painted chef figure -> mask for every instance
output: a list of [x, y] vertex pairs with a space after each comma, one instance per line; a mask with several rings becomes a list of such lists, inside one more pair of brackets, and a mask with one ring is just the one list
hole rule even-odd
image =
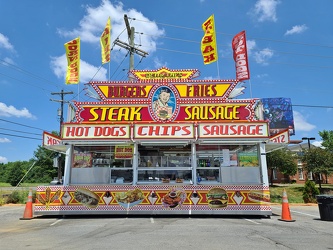
[[169, 88], [165, 87], [161, 87], [159, 91], [158, 99], [153, 102], [153, 108], [155, 112], [160, 119], [165, 120], [172, 116], [172, 106], [169, 106], [169, 103], [168, 103], [170, 99], [171, 91]]

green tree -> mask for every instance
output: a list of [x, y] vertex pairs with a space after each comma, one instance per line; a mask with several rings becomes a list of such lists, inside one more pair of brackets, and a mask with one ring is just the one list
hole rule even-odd
[[285, 148], [278, 150], [276, 150], [271, 152], [266, 155], [267, 165], [268, 168], [271, 172], [271, 178], [270, 182], [272, 185], [273, 181], [273, 173], [274, 169], [280, 172], [285, 175], [291, 176], [296, 174], [297, 172], [297, 165], [295, 160], [296, 158], [293, 153], [289, 150]]
[[305, 168], [308, 172], [312, 172], [312, 173], [316, 182], [317, 180], [319, 184], [319, 189], [321, 193], [322, 191], [322, 185], [320, 176], [321, 174], [328, 175], [330, 171], [330, 169], [332, 165], [332, 153], [326, 149], [325, 149], [317, 147], [306, 150], [304, 150], [304, 153], [302, 157], [302, 162], [306, 163]]
[[57, 156], [59, 154], [58, 153], [47, 149], [39, 145], [36, 151], [34, 151], [34, 161], [37, 161], [36, 162], [29, 175], [27, 175], [27, 181], [36, 183], [37, 182], [46, 183], [50, 182], [53, 178], [53, 177], [57, 176], [57, 170], [53, 165], [53, 158]]
[[324, 131], [320, 131], [319, 134], [321, 137], [323, 141], [322, 144], [323, 148], [324, 147], [330, 151], [333, 152], [333, 132], [332, 130], [326, 131], [328, 130], [322, 130]]
[[24, 166], [22, 162], [20, 161], [15, 161], [17, 162], [8, 163], [7, 176], [6, 182], [11, 184], [13, 186], [17, 186], [23, 177], [24, 175]]
[[1, 163], [0, 164], [0, 182], [6, 182], [7, 178], [7, 164]]
[[330, 153], [326, 154], [328, 155], [327, 163], [328, 171], [324, 174], [326, 174], [326, 180], [327, 182], [327, 177], [332, 174], [333, 170], [333, 132], [332, 130], [328, 131], [324, 130], [318, 133], [321, 136], [322, 140], [322, 146]]

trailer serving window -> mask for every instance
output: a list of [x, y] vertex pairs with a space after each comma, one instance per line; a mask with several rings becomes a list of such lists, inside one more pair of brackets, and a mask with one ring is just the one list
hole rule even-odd
[[113, 183], [120, 184], [131, 184], [133, 180], [133, 159], [116, 159], [115, 154], [116, 146], [74, 146], [73, 148], [70, 183], [73, 184], [109, 184]]
[[248, 184], [261, 183], [261, 177], [259, 163], [260, 165], [259, 149], [258, 144], [249, 144], [245, 145], [197, 145], [196, 149], [197, 161], [197, 177], [199, 184], [210, 184], [214, 183], [231, 184]]

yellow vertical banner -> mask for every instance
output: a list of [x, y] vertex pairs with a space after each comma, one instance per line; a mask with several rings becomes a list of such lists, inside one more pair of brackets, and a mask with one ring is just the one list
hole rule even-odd
[[202, 28], [204, 32], [204, 35], [201, 42], [201, 51], [203, 56], [204, 62], [204, 64], [209, 64], [218, 60], [218, 54], [216, 42], [215, 26], [214, 19], [214, 15], [212, 15], [202, 24]]
[[110, 62], [110, 51], [111, 27], [110, 17], [109, 16], [107, 23], [103, 32], [100, 38], [101, 49], [101, 53], [102, 63], [103, 64]]
[[72, 40], [64, 44], [66, 52], [67, 64], [67, 70], [65, 83], [68, 84], [78, 84], [80, 80], [80, 39], [79, 37], [77, 38]]

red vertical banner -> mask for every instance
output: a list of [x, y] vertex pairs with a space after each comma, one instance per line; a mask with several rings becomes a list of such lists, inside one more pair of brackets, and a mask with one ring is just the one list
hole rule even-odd
[[240, 81], [246, 80], [250, 79], [250, 74], [249, 70], [248, 59], [246, 41], [246, 36], [245, 31], [242, 31], [235, 36], [232, 41], [233, 57], [235, 62], [236, 72], [236, 79]]

